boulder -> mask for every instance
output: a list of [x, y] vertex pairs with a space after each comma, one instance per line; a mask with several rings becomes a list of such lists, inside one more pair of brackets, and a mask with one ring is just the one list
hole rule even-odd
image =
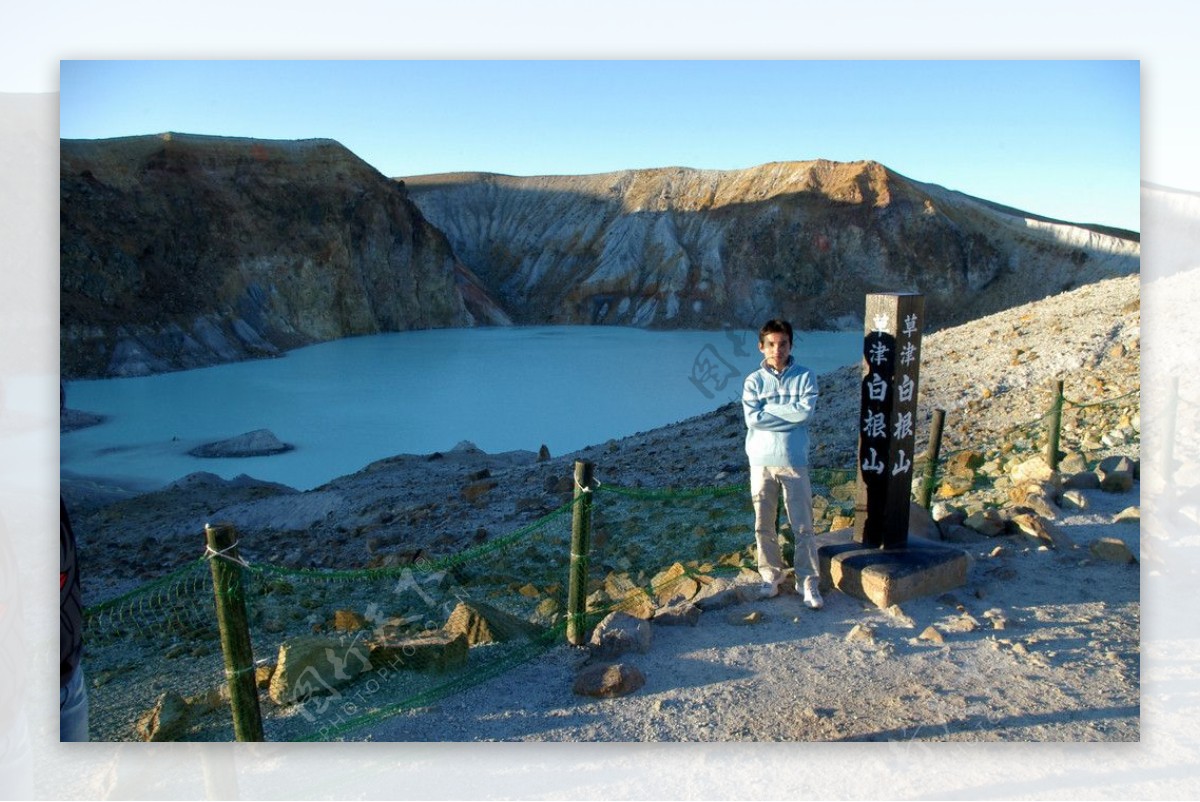
[[592, 648], [593, 657], [603, 660], [611, 659], [630, 651], [644, 653], [649, 650], [651, 641], [651, 630], [648, 622], [620, 611], [614, 611], [601, 620], [593, 631], [589, 644]]
[[351, 610], [336, 610], [330, 627], [333, 631], [340, 632], [353, 632], [369, 628], [370, 624], [362, 614]]
[[652, 619], [652, 623], [664, 625], [680, 625], [697, 626], [702, 609], [690, 602], [681, 602], [676, 604], [657, 610]]
[[167, 691], [160, 695], [154, 707], [142, 715], [137, 722], [136, 731], [143, 741], [154, 742], [177, 741], [187, 733], [191, 717], [191, 708], [185, 699], [175, 691]]
[[453, 634], [438, 629], [410, 637], [394, 637], [373, 641], [370, 646], [370, 660], [375, 665], [423, 671], [441, 672], [465, 665], [468, 657], [468, 645], [466, 636], [460, 633]]
[[969, 449], [953, 453], [942, 462], [942, 470], [944, 475], [963, 475], [973, 477], [976, 470], [983, 465], [985, 458], [981, 452], [974, 450]]
[[859, 623], [854, 625], [848, 633], [846, 637], [846, 641], [851, 642], [873, 642], [875, 639], [875, 632], [874, 628], [868, 625]]
[[1049, 484], [1051, 497], [1057, 496], [1061, 489], [1061, 476], [1058, 471], [1050, 468], [1043, 457], [1037, 456], [1025, 460], [1010, 468], [1008, 472], [1011, 479], [1015, 486], [1027, 483]]
[[727, 579], [718, 577], [702, 584], [699, 591], [692, 601], [701, 611], [706, 611], [726, 608], [742, 601], [737, 587]]
[[463, 600], [456, 606], [443, 628], [445, 632], [451, 635], [461, 634], [466, 640], [468, 647], [482, 644], [520, 639], [530, 639], [537, 636], [540, 631], [538, 627], [530, 622], [492, 606], [479, 602]]
[[651, 593], [660, 606], [668, 605], [678, 600], [687, 601], [691, 600], [699, 591], [699, 583], [693, 578], [688, 576], [687, 569], [680, 563], [676, 562], [671, 566], [655, 575], [651, 580]]
[[1107, 492], [1113, 493], [1130, 491], [1133, 487], [1136, 467], [1133, 461], [1126, 457], [1110, 457], [1101, 461], [1095, 472], [1099, 479], [1101, 489]]
[[991, 537], [1000, 535], [1004, 533], [1006, 526], [1004, 519], [997, 510], [989, 508], [971, 513], [964, 521], [963, 525], [983, 535]]
[[242, 434], [231, 438], [202, 445], [187, 451], [190, 455], [203, 458], [236, 458], [273, 455], [293, 450], [294, 446], [281, 442], [274, 433], [266, 429], [261, 429]]
[[1058, 483], [1028, 481], [1012, 486], [1009, 491], [1009, 499], [1016, 506], [1029, 508], [1044, 518], [1054, 520], [1061, 516], [1062, 512], [1056, 502], [1060, 492]]
[[1088, 502], [1086, 496], [1078, 489], [1068, 489], [1063, 492], [1062, 497], [1063, 502], [1078, 510], [1084, 510], [1088, 508]]
[[1088, 467], [1086, 459], [1081, 453], [1072, 451], [1067, 453], [1059, 462], [1058, 469], [1063, 476], [1079, 473], [1088, 472]]
[[1010, 520], [1021, 531], [1047, 545], [1058, 550], [1066, 550], [1074, 547], [1074, 543], [1069, 536], [1059, 528], [1036, 515], [1025, 513], [1019, 513], [1011, 516]]
[[1140, 523], [1140, 507], [1136, 506], [1131, 506], [1123, 509], [1113, 517], [1114, 523]]
[[276, 703], [282, 705], [290, 704], [312, 696], [330, 694], [347, 685], [372, 666], [367, 654], [368, 648], [363, 644], [351, 644], [340, 637], [306, 636], [288, 640], [281, 644], [275, 670], [272, 675], [268, 689], [270, 698]]
[[1089, 551], [1092, 556], [1106, 561], [1123, 564], [1136, 562], [1136, 558], [1125, 543], [1120, 539], [1112, 537], [1102, 537], [1090, 544]]
[[919, 640], [924, 640], [929, 641], [935, 644], [943, 644], [945, 641], [944, 637], [938, 629], [932, 625], [929, 625], [922, 631], [918, 637]]
[[577, 675], [573, 685], [574, 694], [602, 698], [613, 698], [623, 696], [640, 689], [645, 683], [645, 677], [641, 671], [634, 666], [619, 663], [615, 664], [600, 664], [587, 667]]
[[1066, 475], [1063, 480], [1063, 488], [1082, 490], [1095, 489], [1100, 489], [1100, 479], [1094, 471], [1087, 471]]

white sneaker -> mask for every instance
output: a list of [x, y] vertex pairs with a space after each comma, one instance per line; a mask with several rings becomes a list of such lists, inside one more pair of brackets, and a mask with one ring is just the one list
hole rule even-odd
[[815, 575], [811, 575], [805, 578], [803, 588], [804, 602], [810, 608], [815, 610], [823, 608], [823, 600], [819, 590], [819, 578]]
[[777, 582], [763, 581], [759, 587], [758, 599], [768, 599], [777, 596], [779, 592], [779, 585]]

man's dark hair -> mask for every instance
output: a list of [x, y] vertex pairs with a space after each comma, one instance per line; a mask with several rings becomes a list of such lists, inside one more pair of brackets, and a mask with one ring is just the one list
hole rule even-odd
[[780, 319], [771, 319], [766, 322], [759, 331], [759, 345], [763, 344], [768, 334], [777, 333], [786, 334], [789, 344], [794, 345], [793, 334], [793, 327], [788, 321]]

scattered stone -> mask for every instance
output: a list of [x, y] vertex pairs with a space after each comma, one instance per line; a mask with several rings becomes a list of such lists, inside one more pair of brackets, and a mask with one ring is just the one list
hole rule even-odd
[[690, 601], [699, 591], [699, 583], [693, 578], [689, 576], [686, 568], [681, 563], [677, 562], [671, 566], [655, 575], [650, 582], [652, 594], [659, 606], [667, 606], [679, 600]]
[[1115, 523], [1127, 522], [1136, 523], [1140, 523], [1140, 508], [1136, 506], [1131, 506], [1124, 509], [1115, 515], [1113, 519]]
[[562, 604], [555, 598], [551, 597], [543, 598], [538, 605], [533, 616], [534, 621], [546, 626], [554, 626], [559, 622]]
[[1123, 564], [1136, 562], [1136, 558], [1122, 540], [1112, 537], [1101, 537], [1090, 544], [1089, 551], [1092, 556], [1111, 562]]
[[1080, 452], [1069, 452], [1059, 461], [1058, 470], [1064, 476], [1071, 474], [1089, 472], [1086, 458]]
[[942, 499], [959, 497], [969, 492], [974, 487], [974, 474], [969, 475], [949, 475], [944, 478], [937, 492], [937, 496]]
[[701, 612], [700, 608], [690, 602], [682, 602], [665, 608], [661, 608], [655, 612], [651, 622], [657, 624], [677, 626], [681, 625], [696, 626], [699, 620]]
[[191, 709], [186, 700], [176, 691], [167, 691], [160, 695], [154, 707], [139, 718], [136, 724], [136, 730], [141, 739], [148, 742], [157, 742], [176, 741], [186, 735], [191, 720]]
[[948, 474], [969, 474], [973, 476], [976, 470], [984, 464], [985, 458], [981, 452], [975, 450], [967, 449], [956, 453], [947, 458], [943, 463], [943, 473]]
[[925, 640], [937, 644], [941, 644], [945, 643], [944, 637], [938, 629], [932, 625], [929, 625], [922, 631], [918, 637], [921, 640]]
[[1008, 550], [1003, 546], [997, 546], [989, 552], [989, 557], [993, 558], [997, 558], [1008, 555]]
[[498, 486], [498, 481], [491, 479], [484, 479], [472, 482], [464, 486], [460, 492], [461, 498], [468, 503], [475, 504], [481, 501], [487, 494]]
[[742, 601], [737, 588], [732, 582], [723, 578], [713, 578], [712, 580], [703, 584], [692, 602], [703, 611], [722, 609]]
[[492, 606], [480, 602], [463, 600], [458, 603], [444, 626], [444, 631], [452, 635], [461, 634], [466, 640], [468, 647], [482, 644], [532, 638], [536, 637], [540, 631], [538, 627], [530, 622]]
[[644, 686], [646, 677], [635, 666], [619, 663], [617, 664], [602, 664], [589, 666], [579, 673], [574, 681], [573, 690], [574, 694], [602, 698], [613, 698], [630, 694]]
[[874, 628], [868, 625], [859, 623], [853, 626], [846, 637], [846, 641], [851, 642], [873, 642], [875, 639], [875, 632]]
[[356, 611], [348, 610], [336, 610], [330, 627], [333, 631], [342, 632], [353, 632], [369, 628], [370, 624], [364, 616]]
[[1088, 501], [1085, 495], [1078, 489], [1068, 489], [1063, 492], [1062, 497], [1063, 501], [1075, 509], [1080, 510], [1085, 510], [1088, 506]]
[[1040, 516], [1047, 519], [1056, 520], [1062, 513], [1055, 500], [1058, 494], [1060, 485], [1047, 482], [1026, 482], [1021, 484], [1015, 484], [1009, 491], [1009, 498], [1012, 503], [1017, 506], [1030, 508]]
[[947, 630], [952, 632], [961, 633], [973, 632], [980, 628], [980, 622], [969, 613], [963, 612], [962, 614], [945, 625]]
[[971, 513], [964, 522], [965, 526], [986, 536], [993, 537], [1004, 533], [1006, 526], [1004, 518], [997, 510], [989, 508]]
[[1052, 548], [1063, 550], [1074, 548], [1074, 542], [1058, 527], [1036, 515], [1025, 513], [1020, 513], [1012, 516], [1010, 520], [1021, 531], [1035, 538], [1040, 542]]
[[1063, 484], [1064, 488], [1083, 490], [1092, 490], [1100, 488], [1100, 479], [1094, 471], [1086, 471], [1065, 476]]
[[883, 611], [901, 626], [909, 628], [915, 627], [915, 623], [913, 619], [906, 614], [898, 604], [892, 604]]
[[748, 613], [736, 611], [731, 611], [726, 617], [726, 622], [735, 625], [753, 625], [765, 622], [767, 619], [764, 613], [757, 611], [752, 611]]
[[1049, 485], [1051, 498], [1061, 491], [1061, 477], [1058, 471], [1051, 469], [1042, 456], [1036, 456], [1019, 463], [1009, 470], [1009, 475], [1014, 485], [1029, 484]]
[[993, 608], [983, 613], [983, 616], [991, 621], [993, 629], [998, 630], [1005, 630], [1009, 624], [1009, 620], [1003, 611], [998, 608]]
[[1135, 465], [1128, 457], [1110, 457], [1101, 461], [1095, 472], [1099, 479], [1101, 490], [1112, 493], [1127, 492], [1132, 490], [1134, 482]]
[[848, 516], [839, 514], [835, 514], [831, 520], [829, 532], [842, 531], [854, 527], [854, 520], [853, 516]]
[[640, 619], [620, 611], [614, 611], [601, 620], [594, 630], [589, 642], [594, 658], [607, 661], [629, 651], [644, 653], [649, 650], [651, 642], [651, 629], [648, 621]]
[[391, 637], [381, 638], [370, 644], [370, 660], [375, 665], [423, 671], [441, 672], [464, 665], [468, 656], [468, 645], [466, 637], [461, 634], [453, 634], [439, 630], [435, 630], [410, 637]]
[[943, 501], [939, 501], [932, 504], [931, 512], [933, 519], [941, 525], [948, 523], [961, 523], [965, 520], [966, 514], [958, 507]]
[[255, 683], [257, 688], [261, 690], [267, 690], [276, 668], [276, 664], [272, 663], [264, 663], [255, 667]]

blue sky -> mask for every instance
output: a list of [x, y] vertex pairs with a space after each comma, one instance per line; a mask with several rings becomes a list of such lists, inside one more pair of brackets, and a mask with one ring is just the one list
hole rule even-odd
[[744, 168], [771, 161], [874, 159], [905, 175], [1051, 217], [1139, 230], [1140, 74], [1138, 61], [63, 61], [60, 72], [61, 134], [64, 138], [101, 138], [168, 131], [284, 139], [326, 137], [338, 140], [387, 176], [477, 170], [523, 175], [592, 173], [647, 167]]

